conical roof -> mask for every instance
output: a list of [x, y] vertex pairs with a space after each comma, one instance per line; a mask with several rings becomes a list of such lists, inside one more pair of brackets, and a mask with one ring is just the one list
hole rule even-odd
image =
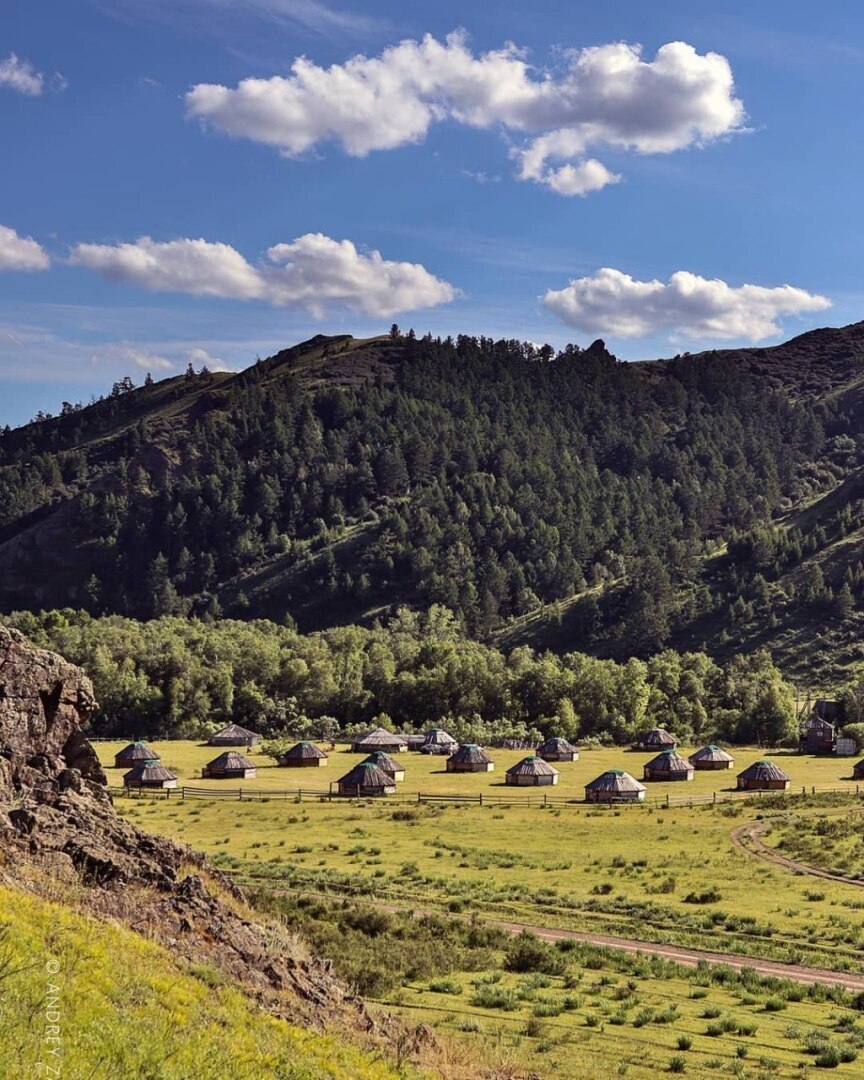
[[487, 752], [477, 744], [471, 743], [466, 743], [459, 746], [457, 750], [452, 754], [448, 760], [461, 764], [492, 764], [493, 760]]
[[283, 757], [291, 760], [304, 759], [323, 759], [327, 758], [327, 754], [322, 751], [313, 742], [304, 740], [297, 743], [286, 752]]
[[223, 752], [211, 761], [207, 763], [206, 768], [210, 770], [214, 768], [222, 770], [238, 771], [256, 768], [255, 764], [242, 754], [233, 750]]
[[458, 741], [445, 730], [439, 727], [434, 727], [425, 732], [424, 745], [452, 746], [457, 747]]
[[737, 775], [741, 778], [751, 780], [776, 781], [789, 781], [791, 778], [772, 761], [765, 759], [760, 759]]
[[404, 766], [391, 757], [386, 751], [378, 751], [374, 751], [367, 756], [361, 764], [368, 762], [376, 766], [386, 773], [398, 771], [404, 771]]
[[160, 755], [150, 747], [142, 740], [137, 740], [130, 743], [121, 750], [115, 755], [115, 759], [131, 765], [139, 762], [152, 761], [159, 761]]
[[538, 747], [538, 753], [541, 755], [546, 753], [555, 754], [569, 754], [578, 752], [577, 748], [571, 744], [568, 740], [562, 737], [553, 737], [548, 739]]
[[708, 744], [695, 752], [691, 755], [689, 760], [693, 763], [705, 761], [718, 762], [732, 762], [734, 759], [729, 753], [716, 744]]
[[211, 739], [235, 739], [247, 741], [258, 738], [256, 733], [235, 723], [231, 723], [211, 736]]
[[586, 785], [586, 790], [619, 793], [632, 793], [646, 790], [643, 784], [623, 770], [614, 769], [608, 770]]
[[378, 747], [393, 746], [404, 742], [404, 738], [393, 734], [383, 727], [377, 727], [356, 741], [356, 745], [371, 750]]
[[507, 770], [506, 775], [557, 775], [558, 770], [554, 768], [548, 763], [538, 756], [530, 756], [525, 758]]
[[394, 787], [394, 780], [374, 764], [368, 761], [364, 761], [357, 764], [339, 780], [339, 784], [349, 787], [370, 788], [377, 788]]
[[673, 748], [676, 744], [676, 739], [667, 730], [657, 727], [655, 727], [643, 733], [639, 738], [640, 745], [652, 748]]
[[671, 773], [686, 772], [688, 773], [693, 771], [693, 765], [674, 750], [664, 750], [645, 765], [645, 769], [660, 771]]
[[130, 781], [153, 782], [178, 779], [172, 771], [157, 763], [149, 764], [141, 763], [125, 774], [123, 778], [125, 784]]

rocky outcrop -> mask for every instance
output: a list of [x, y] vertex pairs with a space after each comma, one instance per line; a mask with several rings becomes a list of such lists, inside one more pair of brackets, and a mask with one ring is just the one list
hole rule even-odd
[[251, 919], [235, 886], [195, 850], [143, 832], [115, 812], [97, 756], [81, 727], [96, 707], [89, 678], [58, 655], [35, 648], [19, 633], [0, 626], [0, 881], [54, 893], [59, 886], [73, 891], [77, 901], [99, 916], [121, 920], [192, 962], [212, 964], [241, 983], [275, 1013], [317, 1024], [337, 1022], [367, 1029], [373, 1027], [363, 1005], [333, 975], [328, 963], [314, 959], [286, 930]]

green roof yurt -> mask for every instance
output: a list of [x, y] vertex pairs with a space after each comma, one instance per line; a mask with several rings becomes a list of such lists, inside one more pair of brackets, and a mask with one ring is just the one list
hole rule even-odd
[[467, 743], [461, 745], [454, 753], [449, 756], [446, 762], [446, 771], [453, 773], [494, 772], [494, 761], [485, 750], [475, 743]]
[[557, 784], [559, 777], [558, 771], [537, 755], [524, 758], [506, 771], [505, 778], [505, 784], [512, 786], [544, 786]]
[[645, 786], [625, 771], [616, 769], [608, 770], [592, 781], [585, 788], [586, 801], [596, 803], [632, 802], [644, 800], [646, 792]]

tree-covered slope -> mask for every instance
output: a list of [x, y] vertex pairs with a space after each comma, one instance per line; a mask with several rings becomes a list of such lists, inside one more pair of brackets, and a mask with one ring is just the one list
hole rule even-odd
[[518, 342], [460, 337], [454, 341], [399, 335], [364, 341], [319, 337], [233, 375], [200, 373], [133, 388], [121, 382], [106, 399], [0, 436], [0, 609], [73, 607], [145, 617], [182, 612], [292, 618], [305, 630], [375, 618], [401, 604], [449, 606], [475, 636], [534, 641], [616, 655], [649, 653], [668, 643], [721, 649], [757, 616], [805, 618], [823, 602], [853, 620], [859, 593], [858, 544], [851, 542], [836, 565], [824, 551], [854, 530], [859, 497], [861, 386], [864, 375], [864, 323], [838, 330], [815, 331], [776, 348], [715, 352], [641, 364], [619, 364], [600, 344], [555, 354]]

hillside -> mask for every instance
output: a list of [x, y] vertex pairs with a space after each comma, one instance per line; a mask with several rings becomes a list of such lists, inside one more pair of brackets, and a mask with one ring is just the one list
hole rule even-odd
[[464, 337], [448, 339], [317, 337], [234, 374], [189, 374], [135, 388], [118, 383], [110, 396], [83, 409], [66, 403], [61, 414], [0, 435], [0, 610], [76, 607], [143, 618], [185, 613], [294, 621], [303, 631], [388, 617], [399, 605], [450, 607], [474, 636], [506, 646], [522, 642], [611, 656], [646, 655], [668, 645], [722, 654], [770, 643], [795, 675], [824, 677], [858, 659], [859, 602], [864, 594], [858, 521], [861, 496], [864, 322], [844, 328], [815, 330], [774, 348], [715, 351], [638, 364], [619, 364], [601, 342], [555, 354], [523, 343]]

